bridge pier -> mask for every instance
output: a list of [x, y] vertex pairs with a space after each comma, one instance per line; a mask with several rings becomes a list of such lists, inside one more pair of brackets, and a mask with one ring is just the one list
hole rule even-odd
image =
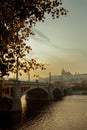
[[56, 87], [54, 90], [54, 86], [51, 84], [49, 84], [49, 88], [48, 89], [50, 97], [50, 100], [55, 101], [62, 99], [63, 95], [63, 90], [59, 88]]
[[59, 100], [63, 98], [63, 91], [57, 88], [57, 90], [56, 88], [53, 92], [53, 97], [54, 99], [52, 100], [56, 101]]
[[17, 112], [22, 111], [21, 100], [19, 99], [13, 99], [12, 102], [12, 106], [11, 111], [12, 111], [15, 112], [13, 111]]
[[22, 111], [21, 99], [20, 96], [21, 96], [20, 83], [19, 81], [15, 81], [14, 83], [13, 96], [12, 94], [13, 97], [12, 102], [12, 106], [11, 111]]

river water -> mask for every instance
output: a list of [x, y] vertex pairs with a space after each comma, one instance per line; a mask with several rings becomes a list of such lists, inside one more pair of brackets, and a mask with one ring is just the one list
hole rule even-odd
[[[36, 102], [36, 107], [33, 107], [33, 109], [29, 109], [28, 106], [25, 101], [23, 97], [22, 100], [22, 114], [16, 113], [14, 115], [14, 113], [9, 116], [9, 114], [0, 115], [0, 130], [87, 130], [87, 96], [75, 95], [71, 95], [73, 96], [67, 96], [62, 99], [64, 100], [48, 103], [43, 107], [42, 108], [42, 104], [39, 103], [41, 107], [41, 110], [38, 104]], [[34, 111], [29, 111], [32, 110]]]

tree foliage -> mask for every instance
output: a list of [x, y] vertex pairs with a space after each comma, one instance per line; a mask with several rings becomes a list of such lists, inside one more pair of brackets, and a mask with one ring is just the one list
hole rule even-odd
[[[67, 10], [62, 7], [62, 1], [60, 0], [0, 0], [0, 75], [1, 77], [8, 74], [9, 71], [13, 71], [14, 66], [17, 59], [17, 58], [21, 59], [22, 58], [28, 53], [30, 52], [31, 48], [31, 47], [26, 45], [25, 42], [29, 36], [30, 35], [34, 35], [33, 31], [32, 33], [32, 28], [38, 21], [40, 22], [44, 22], [45, 18], [45, 13], [51, 14], [51, 15], [53, 19], [58, 18], [59, 18], [60, 15], [65, 15], [67, 14]], [[22, 62], [21, 64], [20, 62], [20, 67], [24, 68], [25, 64], [25, 62]], [[34, 64], [35, 66], [36, 60], [34, 63], [31, 59], [31, 63], [29, 60], [29, 65]], [[42, 67], [39, 65], [38, 65], [38, 66]], [[34, 67], [32, 66], [31, 66], [32, 68]], [[36, 65], [37, 66], [38, 62]], [[27, 68], [26, 66], [25, 68]], [[22, 65], [23, 64], [23, 67]]]

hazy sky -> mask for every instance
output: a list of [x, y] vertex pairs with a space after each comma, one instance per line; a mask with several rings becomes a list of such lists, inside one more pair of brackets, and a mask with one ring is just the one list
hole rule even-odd
[[87, 73], [87, 0], [63, 0], [63, 5], [69, 12], [67, 16], [62, 16], [58, 19], [56, 20], [52, 20], [50, 16], [46, 15], [46, 21], [43, 23], [38, 23], [35, 28], [36, 35], [33, 38], [32, 36], [28, 42], [31, 46], [33, 50], [32, 51], [32, 55], [36, 58], [43, 63], [47, 64], [46, 66], [47, 70], [46, 71], [42, 71], [40, 75], [41, 77], [46, 76], [47, 76], [49, 72], [52, 72], [52, 74], [59, 74], [61, 73], [61, 69], [64, 68], [72, 73], [78, 72], [81, 73]]

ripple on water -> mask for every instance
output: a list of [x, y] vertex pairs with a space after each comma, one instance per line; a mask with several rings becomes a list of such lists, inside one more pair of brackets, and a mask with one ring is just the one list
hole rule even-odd
[[87, 130], [87, 96], [68, 96], [64, 98], [64, 100], [57, 102], [53, 102], [44, 109], [41, 110], [39, 114], [30, 120], [25, 123], [24, 124], [21, 128], [17, 129], [20, 130]]
[[[78, 96], [74, 95], [76, 96], [69, 96], [65, 97], [62, 101], [54, 102], [49, 103], [44, 106], [45, 105], [41, 105], [43, 104], [39, 102], [32, 105], [32, 106], [36, 105], [36, 107], [30, 107], [30, 109], [29, 108], [27, 103], [26, 103], [23, 98], [23, 111], [22, 115], [16, 114], [11, 114], [10, 116], [8, 112], [6, 116], [6, 113], [3, 114], [2, 112], [0, 115], [0, 129], [3, 130], [87, 130], [87, 96]], [[30, 110], [31, 109], [31, 112]], [[2, 128], [4, 129], [1, 129]]]

